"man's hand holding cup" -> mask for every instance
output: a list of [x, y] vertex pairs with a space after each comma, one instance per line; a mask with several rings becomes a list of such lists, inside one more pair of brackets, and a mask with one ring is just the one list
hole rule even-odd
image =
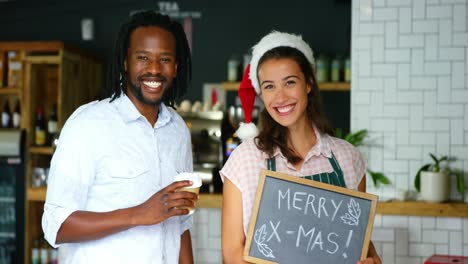
[[[202, 181], [200, 177], [199, 177], [197, 173], [193, 173], [183, 172], [175, 176], [174, 181], [174, 182], [187, 180], [192, 182], [192, 185], [190, 186], [185, 187], [177, 189], [176, 192], [187, 191], [185, 192], [190, 192], [198, 194], [201, 186], [202, 185]], [[183, 206], [185, 207], [178, 207], [181, 209], [188, 209], [189, 211], [189, 215], [193, 214], [196, 208], [192, 207], [187, 207]]]

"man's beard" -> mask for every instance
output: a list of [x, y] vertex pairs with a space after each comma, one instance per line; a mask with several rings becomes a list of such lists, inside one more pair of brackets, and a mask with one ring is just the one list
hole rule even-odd
[[132, 92], [132, 93], [136, 98], [139, 101], [147, 105], [155, 106], [159, 106], [165, 96], [167, 88], [166, 90], [165, 88], [161, 97], [157, 99], [151, 99], [144, 97], [143, 93], [142, 92], [141, 84], [137, 85], [132, 82], [130, 82], [130, 88]]
[[141, 87], [141, 84], [135, 84], [132, 82], [130, 82], [130, 89], [132, 90], [132, 94], [136, 97], [137, 100], [145, 104], [153, 106], [158, 106], [163, 102], [167, 95], [168, 90], [172, 88], [172, 83], [168, 84], [170, 85], [164, 89], [162, 94], [160, 98], [156, 99], [152, 99], [146, 98], [143, 94]]

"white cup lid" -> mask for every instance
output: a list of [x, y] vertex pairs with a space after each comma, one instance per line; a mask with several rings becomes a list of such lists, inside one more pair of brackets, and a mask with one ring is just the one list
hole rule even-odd
[[178, 181], [189, 180], [193, 183], [191, 187], [200, 187], [202, 184], [202, 180], [200, 176], [196, 173], [182, 172], [184, 173], [180, 173], [174, 177], [174, 181]]

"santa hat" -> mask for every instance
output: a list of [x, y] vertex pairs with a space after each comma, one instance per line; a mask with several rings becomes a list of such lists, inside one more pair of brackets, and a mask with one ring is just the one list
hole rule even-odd
[[252, 49], [252, 58], [244, 73], [238, 92], [242, 105], [244, 111], [245, 123], [241, 122], [239, 128], [236, 132], [237, 136], [242, 140], [244, 140], [255, 137], [258, 133], [256, 126], [251, 121], [252, 114], [254, 106], [255, 98], [256, 94], [260, 94], [259, 82], [257, 76], [257, 72], [258, 64], [262, 56], [268, 51], [277, 47], [285, 46], [294, 48], [302, 52], [309, 62], [314, 70], [315, 68], [315, 63], [312, 50], [308, 44], [304, 41], [303, 41], [301, 36], [292, 34], [273, 31], [261, 39]]
[[255, 102], [256, 92], [249, 77], [250, 63], [246, 68], [241, 82], [238, 91], [238, 95], [240, 99], [242, 106], [244, 114], [244, 119], [245, 123], [241, 122], [236, 134], [242, 141], [251, 138], [255, 137], [258, 133], [257, 127], [252, 122], [252, 114]]

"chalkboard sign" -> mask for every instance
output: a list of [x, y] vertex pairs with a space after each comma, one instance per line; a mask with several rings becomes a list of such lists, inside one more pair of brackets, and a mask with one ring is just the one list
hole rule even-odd
[[258, 186], [254, 208], [251, 219], [244, 252], [244, 260], [254, 263], [318, 263], [322, 264], [329, 263], [337, 264], [342, 263], [354, 263], [366, 257], [377, 203], [377, 196], [361, 192], [267, 170], [262, 170]]

